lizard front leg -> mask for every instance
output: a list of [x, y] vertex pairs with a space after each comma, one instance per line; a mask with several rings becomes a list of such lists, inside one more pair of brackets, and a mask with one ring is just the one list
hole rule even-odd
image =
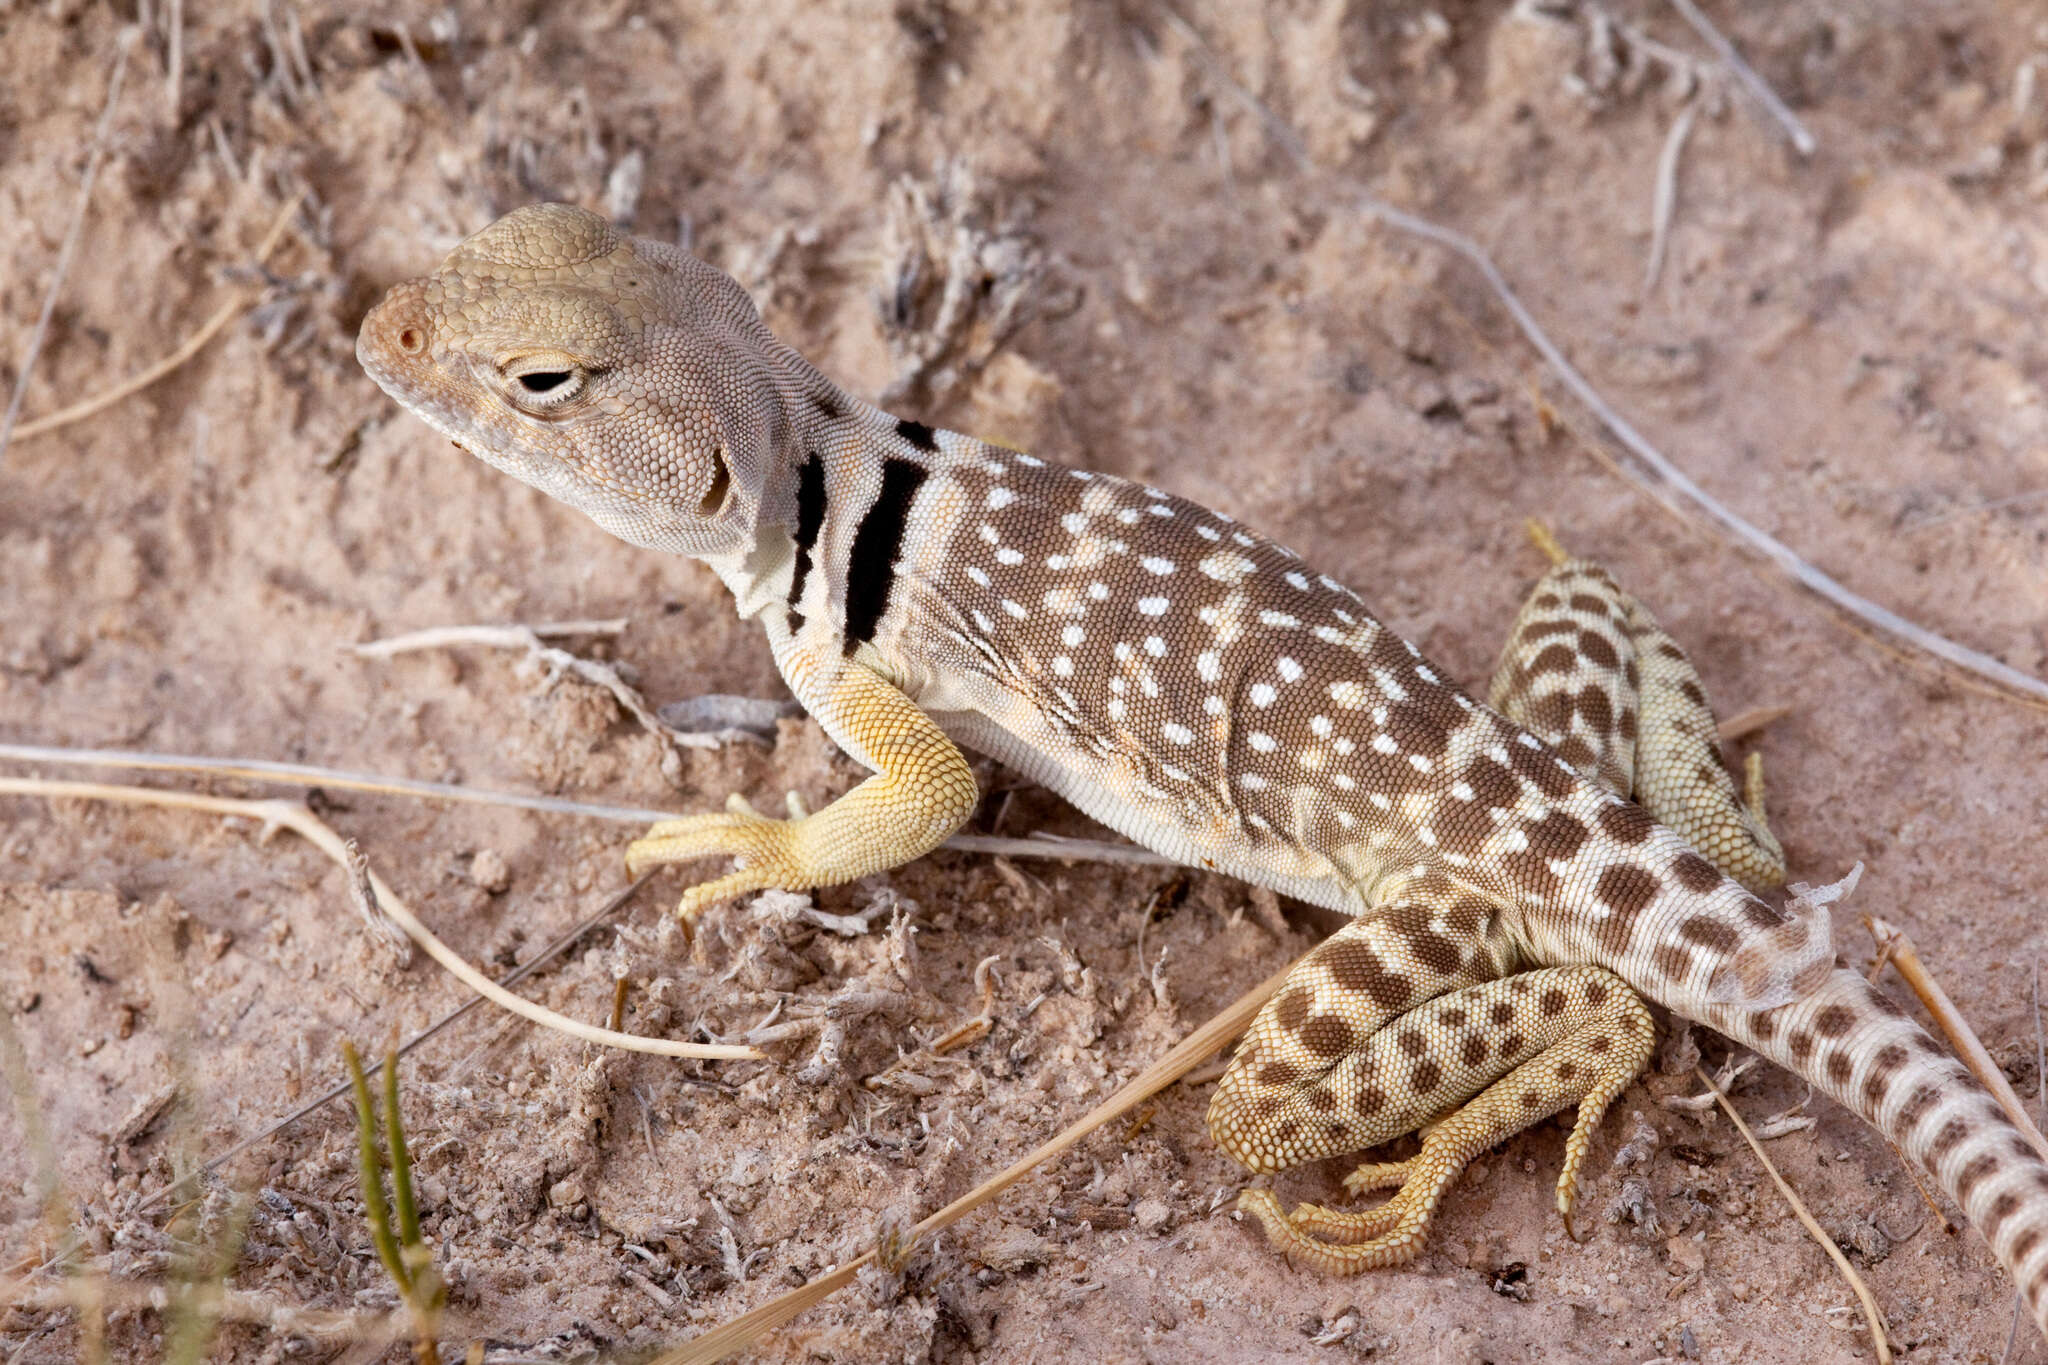
[[676, 910], [686, 925], [718, 900], [770, 888], [801, 890], [841, 883], [906, 863], [937, 847], [967, 819], [980, 795], [970, 767], [956, 746], [910, 698], [876, 673], [855, 663], [835, 661], [832, 666], [802, 673], [809, 708], [852, 753], [875, 769], [874, 775], [815, 814], [787, 820], [761, 816], [736, 796], [724, 811], [659, 822], [626, 850], [629, 874], [717, 855], [735, 858], [740, 866], [726, 875], [689, 887]]

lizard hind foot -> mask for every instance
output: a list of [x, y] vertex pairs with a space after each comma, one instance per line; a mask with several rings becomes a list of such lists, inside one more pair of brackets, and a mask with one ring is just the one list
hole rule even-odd
[[1510, 1063], [1500, 1070], [1501, 1055], [1452, 1082], [1450, 1089], [1472, 1097], [1428, 1129], [1418, 1154], [1403, 1161], [1361, 1164], [1345, 1181], [1348, 1191], [1394, 1188], [1392, 1198], [1373, 1208], [1348, 1212], [1306, 1203], [1286, 1212], [1270, 1190], [1246, 1191], [1238, 1206], [1259, 1220], [1272, 1244], [1292, 1262], [1337, 1275], [1402, 1264], [1417, 1255], [1442, 1196], [1471, 1161], [1509, 1137], [1556, 1112], [1576, 1106], [1555, 1196], [1569, 1233], [1579, 1178], [1600, 1120], [1612, 1100], [1640, 1073], [1654, 1051], [1654, 1025], [1637, 995], [1597, 967], [1549, 968], [1455, 992], [1436, 1003], [1472, 1018], [1498, 1018], [1515, 1040], [1504, 1054]]
[[1348, 1213], [1305, 1203], [1286, 1213], [1271, 1189], [1250, 1189], [1241, 1194], [1236, 1207], [1252, 1215], [1263, 1227], [1271, 1245], [1290, 1262], [1330, 1275], [1348, 1275], [1400, 1265], [1412, 1260], [1421, 1249], [1431, 1209], [1398, 1206], [1401, 1195], [1372, 1210]]

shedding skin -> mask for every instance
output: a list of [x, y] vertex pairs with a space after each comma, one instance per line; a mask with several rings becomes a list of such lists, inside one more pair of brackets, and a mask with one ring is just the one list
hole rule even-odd
[[780, 822], [745, 808], [663, 822], [628, 851], [634, 868], [729, 856], [741, 865], [686, 892], [680, 913], [766, 886], [809, 889], [898, 865], [931, 850], [968, 816], [975, 793], [960, 745], [992, 754], [1148, 848], [1349, 914], [1353, 922], [1305, 961], [1255, 1024], [1211, 1104], [1210, 1129], [1224, 1149], [1260, 1172], [1356, 1150], [1429, 1125], [1416, 1158], [1361, 1167], [1353, 1185], [1398, 1190], [1375, 1211], [1282, 1210], [1269, 1192], [1247, 1198], [1274, 1241], [1302, 1263], [1342, 1272], [1412, 1257], [1445, 1185], [1474, 1154], [1546, 1115], [1577, 1106], [1557, 1195], [1566, 1214], [1594, 1124], [1649, 1054], [1646, 999], [1713, 1027], [1795, 1072], [1872, 1124], [1963, 1207], [2048, 1333], [2048, 1167], [1966, 1070], [1889, 999], [1835, 961], [1825, 916], [1788, 917], [1752, 893], [1784, 876], [1754, 767], [1741, 794], [1720, 765], [1704, 694], [1682, 649], [1599, 567], [1556, 552], [1514, 631], [1485, 706], [1373, 616], [1359, 595], [1231, 518], [1160, 489], [1049, 462], [883, 412], [847, 394], [770, 333], [737, 283], [691, 255], [561, 204], [518, 209], [463, 243], [432, 274], [399, 285], [364, 319], [356, 354], [377, 384], [464, 450], [565, 502], [632, 544], [701, 559], [763, 628], [783, 677], [830, 737], [877, 775], [815, 815]]

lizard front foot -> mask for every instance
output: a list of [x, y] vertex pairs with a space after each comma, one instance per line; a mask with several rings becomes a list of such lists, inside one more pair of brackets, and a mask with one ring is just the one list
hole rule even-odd
[[705, 908], [721, 900], [771, 888], [799, 891], [843, 883], [900, 865], [937, 847], [968, 817], [979, 795], [971, 770], [955, 746], [920, 709], [890, 683], [866, 669], [844, 664], [813, 709], [838, 719], [842, 741], [876, 770], [872, 776], [819, 812], [807, 814], [792, 800], [790, 820], [762, 816], [737, 794], [728, 799], [726, 810], [658, 822], [627, 849], [627, 869], [633, 877], [653, 868], [719, 855], [737, 860], [735, 871], [690, 887], [679, 900], [677, 914], [688, 929]]
[[637, 877], [656, 868], [714, 857], [732, 857], [739, 864], [732, 873], [688, 887], [679, 900], [676, 913], [690, 933], [703, 910], [721, 900], [771, 888], [802, 891], [837, 879], [803, 855], [799, 831], [806, 817], [792, 801], [793, 819], [780, 819], [759, 814], [739, 793], [727, 799], [726, 810], [658, 822], [625, 850], [628, 876]]

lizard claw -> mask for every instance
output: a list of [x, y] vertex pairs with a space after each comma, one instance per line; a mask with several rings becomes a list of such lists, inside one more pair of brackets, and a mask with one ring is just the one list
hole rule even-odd
[[626, 849], [627, 874], [634, 877], [658, 867], [720, 856], [733, 858], [738, 866], [726, 875], [693, 885], [682, 894], [675, 912], [693, 941], [695, 919], [709, 906], [721, 900], [774, 887], [796, 890], [819, 884], [816, 871], [803, 863], [796, 850], [798, 822], [762, 816], [738, 793], [726, 801], [726, 810], [659, 822]]

